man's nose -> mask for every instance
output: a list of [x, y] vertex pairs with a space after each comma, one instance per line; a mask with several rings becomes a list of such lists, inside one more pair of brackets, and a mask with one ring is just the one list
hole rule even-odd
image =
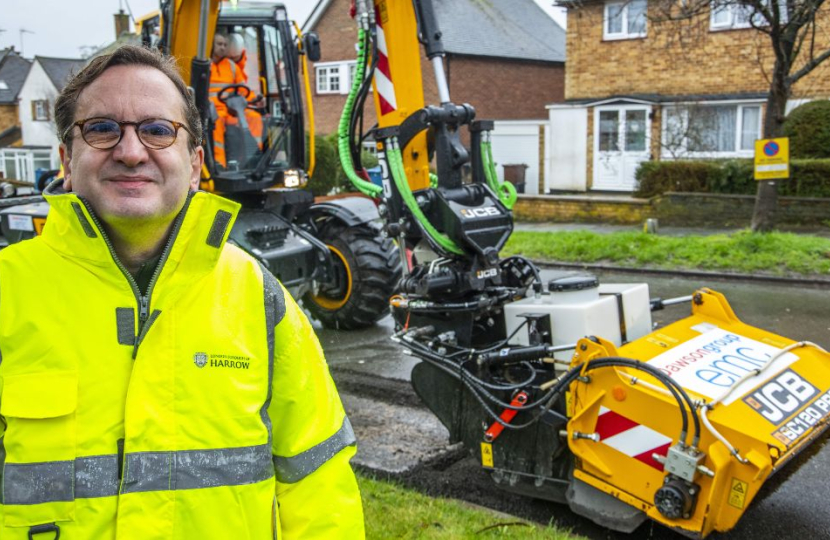
[[136, 126], [129, 125], [123, 127], [124, 131], [122, 138], [113, 150], [113, 159], [121, 162], [130, 167], [134, 167], [146, 161], [149, 157], [148, 150], [138, 138]]

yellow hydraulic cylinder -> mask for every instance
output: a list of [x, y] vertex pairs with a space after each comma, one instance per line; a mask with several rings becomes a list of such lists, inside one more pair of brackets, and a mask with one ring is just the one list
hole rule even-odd
[[[408, 116], [424, 107], [424, 97], [421, 66], [421, 51], [417, 36], [416, 18], [411, 0], [375, 0], [379, 49], [379, 60], [373, 83], [373, 95], [380, 128], [400, 125]], [[404, 149], [403, 158], [406, 175], [412, 191], [429, 187], [429, 163], [426, 132], [421, 132]]]

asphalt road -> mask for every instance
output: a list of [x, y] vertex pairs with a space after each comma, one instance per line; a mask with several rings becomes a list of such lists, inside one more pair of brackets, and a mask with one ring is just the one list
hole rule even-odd
[[[542, 523], [552, 522], [590, 538], [615, 539], [652, 538], [677, 540], [681, 536], [649, 521], [631, 535], [612, 533], [572, 513], [567, 507], [500, 492], [486, 474], [461, 448], [448, 446], [446, 431], [419, 403], [407, 383], [409, 373], [416, 360], [403, 354], [400, 348], [388, 340], [393, 323], [387, 318], [373, 328], [357, 332], [318, 331], [361, 443], [357, 457], [358, 467], [397, 479], [433, 495], [459, 498]], [[698, 287], [707, 286], [726, 295], [738, 317], [748, 323], [793, 339], [810, 340], [826, 347], [830, 346], [830, 289], [818, 288], [682, 278], [648, 277], [606, 273], [599, 276], [603, 282], [649, 282], [651, 296], [667, 298], [690, 294]], [[734, 530], [709, 537], [748, 540], [777, 540], [781, 538], [830, 538], [830, 447], [821, 443], [770, 480]], [[689, 314], [687, 307], [675, 307], [653, 314], [656, 322], [666, 324]], [[543, 279], [559, 276], [562, 272], [544, 271]]]

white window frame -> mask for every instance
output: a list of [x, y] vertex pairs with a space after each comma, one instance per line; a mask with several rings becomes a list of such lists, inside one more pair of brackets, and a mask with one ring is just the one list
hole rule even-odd
[[[603, 41], [635, 39], [645, 38], [647, 34], [647, 18], [643, 27], [643, 31], [638, 33], [628, 33], [628, 17], [630, 4], [634, 1], [640, 0], [625, 0], [608, 2], [604, 5], [603, 15]], [[613, 6], [622, 8], [621, 15], [620, 14], [622, 31], [614, 33], [609, 32], [609, 8]], [[646, 14], [648, 5], [647, 1], [645, 1]]]
[[[736, 4], [729, 4], [718, 7], [715, 2], [712, 2], [710, 12], [710, 31], [718, 31], [753, 28], [752, 19], [755, 18], [755, 27], [764, 26], [767, 22], [760, 13], [751, 13], [744, 22], [737, 21], [738, 10], [743, 9], [752, 9], [746, 6], [740, 6]], [[729, 14], [728, 22], [715, 23], [715, 13], [720, 10], [725, 11]], [[777, 0], [781, 10], [782, 22], [786, 22], [788, 17], [786, 9], [786, 0]]]
[[49, 100], [33, 100], [33, 121], [50, 121], [49, 108]]
[[[764, 100], [740, 101], [715, 101], [702, 103], [698, 102], [692, 103], [678, 103], [664, 107], [662, 112], [661, 129], [661, 159], [667, 160], [676, 159], [691, 159], [738, 158], [749, 158], [754, 156], [754, 146], [749, 149], [741, 149], [742, 131], [744, 108], [759, 108], [757, 135], [761, 139], [764, 113], [763, 106]], [[678, 109], [681, 115], [683, 125], [688, 127], [689, 121], [689, 108], [703, 108], [708, 106], [732, 106], [737, 107], [735, 133], [735, 150], [726, 152], [697, 152], [688, 150], [688, 140], [684, 138], [682, 142], [672, 149], [667, 148], [668, 134], [668, 122], [669, 114], [672, 109]]]
[[[344, 94], [348, 94], [352, 83], [352, 66], [356, 66], [356, 60], [349, 60], [347, 61], [327, 62], [315, 64], [316, 93], [324, 95], [327, 94], [331, 95]], [[335, 90], [331, 90], [327, 79], [320, 78], [321, 69], [330, 69], [337, 68], [339, 80], [339, 89]], [[320, 84], [325, 80], [326, 85]]]

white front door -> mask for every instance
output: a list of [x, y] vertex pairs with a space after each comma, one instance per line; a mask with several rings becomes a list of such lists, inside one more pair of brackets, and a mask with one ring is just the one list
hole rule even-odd
[[593, 190], [633, 191], [636, 187], [635, 172], [640, 162], [650, 159], [650, 134], [651, 124], [650, 119], [651, 107], [646, 105], [598, 106], [594, 111], [594, 153]]

